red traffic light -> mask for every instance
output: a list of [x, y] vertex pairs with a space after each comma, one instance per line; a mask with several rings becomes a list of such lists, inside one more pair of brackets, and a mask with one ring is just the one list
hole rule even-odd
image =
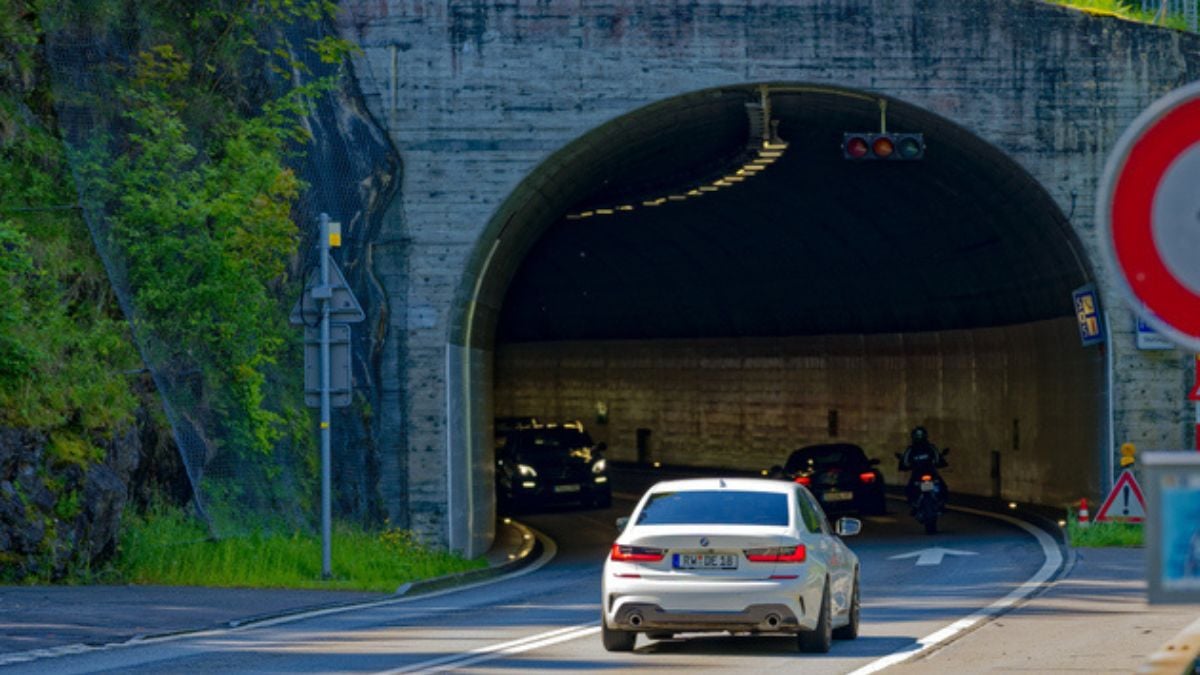
[[860, 159], [867, 155], [869, 151], [869, 147], [865, 138], [860, 136], [847, 137], [844, 143], [844, 154], [849, 158], [856, 159]]
[[842, 146], [844, 159], [853, 160], [917, 160], [923, 158], [925, 149], [922, 133], [851, 133], [844, 133]]

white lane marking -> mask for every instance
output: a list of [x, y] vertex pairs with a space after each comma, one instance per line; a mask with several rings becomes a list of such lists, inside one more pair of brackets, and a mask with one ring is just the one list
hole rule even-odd
[[897, 560], [911, 558], [917, 558], [915, 566], [928, 566], [941, 564], [945, 556], [949, 555], [954, 556], [973, 556], [978, 554], [971, 551], [964, 551], [939, 547], [931, 547], [909, 553], [890, 556], [888, 560]]
[[597, 624], [584, 624], [554, 630], [506, 642], [479, 648], [464, 653], [448, 655], [392, 670], [381, 671], [376, 675], [394, 675], [413, 672], [438, 672], [444, 669], [462, 667], [556, 644], [585, 637], [599, 632], [600, 628]]
[[189, 639], [210, 637], [267, 627], [356, 610], [371, 609], [425, 600], [527, 575], [548, 564], [557, 555], [557, 547], [553, 540], [533, 528], [521, 524], [542, 542], [545, 551], [538, 560], [516, 571], [463, 586], [459, 586], [425, 594], [360, 603], [316, 610], [255, 621], [229, 622], [229, 628], [205, 629], [154, 636], [137, 636], [121, 642], [98, 645], [91, 645], [79, 643], [0, 655], [0, 666], [4, 666], [46, 659]]
[[903, 648], [853, 671], [850, 675], [864, 675], [876, 672], [909, 659], [933, 647], [951, 639], [981, 622], [1002, 613], [1041, 588], [1062, 566], [1063, 558], [1056, 542], [1044, 531], [1024, 521], [1006, 515], [987, 512], [965, 507], [947, 507], [957, 511], [1001, 520], [1017, 526], [1033, 536], [1042, 547], [1046, 561], [1032, 577], [1003, 598], [972, 614], [920, 639], [912, 646]]

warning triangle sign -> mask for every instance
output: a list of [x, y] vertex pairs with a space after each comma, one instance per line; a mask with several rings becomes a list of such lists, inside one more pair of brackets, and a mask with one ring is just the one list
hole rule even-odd
[[1122, 472], [1094, 519], [1099, 522], [1109, 521], [1139, 523], [1144, 521], [1146, 514], [1145, 500], [1142, 491], [1131, 471], [1127, 469]]
[[[364, 320], [365, 314], [346, 281], [342, 272], [333, 259], [329, 259], [330, 318], [333, 323], [356, 323]], [[291, 324], [315, 326], [319, 324], [321, 316], [319, 301], [314, 297], [313, 290], [318, 288], [320, 283], [320, 269], [315, 269], [308, 279], [304, 291], [290, 313], [289, 320]]]

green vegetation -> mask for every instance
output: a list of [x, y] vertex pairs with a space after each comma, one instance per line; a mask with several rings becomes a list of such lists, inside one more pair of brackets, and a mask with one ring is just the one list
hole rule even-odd
[[331, 544], [333, 580], [321, 580], [321, 538], [297, 531], [291, 534], [257, 532], [243, 537], [210, 540], [204, 527], [177, 509], [152, 509], [146, 516], [126, 520], [114, 576], [120, 581], [129, 583], [234, 587], [301, 588], [394, 592], [402, 583], [485, 567], [483, 559], [468, 561], [454, 554], [432, 551], [416, 543], [407, 531], [390, 529], [371, 535], [351, 526], [336, 526]]
[[1138, 547], [1143, 545], [1143, 526], [1139, 524], [1112, 522], [1092, 522], [1088, 527], [1081, 527], [1078, 522], [1076, 512], [1068, 510], [1067, 527], [1068, 539], [1071, 546], [1091, 548], [1108, 547]]
[[1180, 30], [1188, 30], [1188, 26], [1182, 17], [1173, 15], [1160, 16], [1154, 12], [1141, 10], [1141, 3], [1135, 0], [1047, 0], [1051, 3], [1084, 11], [1095, 14], [1106, 15], [1141, 23], [1156, 24]]

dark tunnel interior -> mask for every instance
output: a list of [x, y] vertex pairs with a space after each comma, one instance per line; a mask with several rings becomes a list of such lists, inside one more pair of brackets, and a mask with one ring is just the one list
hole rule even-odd
[[[1071, 291], [1089, 277], [1065, 218], [1044, 190], [1008, 157], [950, 121], [897, 101], [886, 102], [886, 130], [924, 133], [925, 158], [913, 161], [850, 161], [842, 156], [843, 133], [880, 131], [880, 99], [850, 92], [773, 87], [766, 100], [779, 137], [789, 145], [776, 163], [736, 184], [688, 197], [688, 189], [708, 184], [742, 165], [748, 152], [761, 146], [761, 92], [753, 87], [712, 90], [679, 105], [631, 115], [621, 130], [627, 140], [590, 162], [583, 182], [594, 187], [535, 242], [510, 283], [497, 326], [497, 343], [603, 339], [647, 339], [897, 333], [986, 328], [1072, 315]], [[566, 216], [629, 204], [633, 209], [581, 218]], [[656, 207], [644, 202], [676, 195]]]

